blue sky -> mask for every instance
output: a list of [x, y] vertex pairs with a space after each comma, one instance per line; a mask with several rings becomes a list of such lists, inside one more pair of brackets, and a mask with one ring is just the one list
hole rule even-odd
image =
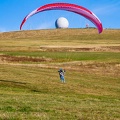
[[[60, 2], [65, 2], [70, 3], [77, 4], [86, 8], [87, 8], [97, 15], [99, 19], [100, 19], [102, 23], [104, 28], [109, 28], [120, 29], [120, 0], [0, 0], [0, 32], [17, 31], [19, 31], [19, 27], [24, 17], [33, 10], [41, 6], [49, 3]], [[88, 20], [81, 16], [74, 13], [61, 10], [53, 10], [51, 11], [47, 11], [39, 13], [35, 15], [28, 19], [28, 20], [24, 25], [22, 29], [24, 30], [37, 29], [54, 29], [55, 27], [55, 21], [60, 17], [65, 17], [68, 19], [70, 28], [84, 28], [86, 24], [88, 24], [92, 27], [94, 27], [94, 25]]]

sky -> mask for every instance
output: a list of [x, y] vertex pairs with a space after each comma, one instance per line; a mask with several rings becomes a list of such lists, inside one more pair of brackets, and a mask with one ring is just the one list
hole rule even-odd
[[[63, 2], [76, 4], [84, 7], [88, 9], [94, 13], [99, 18], [103, 25], [103, 28], [120, 29], [120, 0], [0, 0], [0, 32], [19, 31], [20, 29], [20, 25], [25, 16], [37, 8], [46, 4], [50, 3]], [[45, 11], [37, 14], [29, 18], [24, 25], [22, 29], [23, 30], [27, 30], [46, 29], [55, 29], [55, 21], [60, 17], [64, 17], [68, 19], [69, 23], [69, 28], [83, 28], [87, 25], [85, 24], [89, 24], [90, 27], [95, 27], [94, 24], [85, 18], [79, 15], [72, 12], [65, 11], [61, 10], [53, 10], [49, 11]]]

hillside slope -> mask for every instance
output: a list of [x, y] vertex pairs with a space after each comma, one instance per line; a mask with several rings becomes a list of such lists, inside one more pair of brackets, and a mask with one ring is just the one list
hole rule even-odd
[[[66, 120], [120, 120], [120, 53], [120, 30], [104, 30], [102, 34], [98, 34], [96, 29], [58, 29], [56, 30], [46, 30], [24, 31], [8, 32], [4, 33], [0, 33], [0, 120]], [[60, 82], [58, 71], [61, 67], [66, 70], [65, 76], [66, 82], [65, 84]]]

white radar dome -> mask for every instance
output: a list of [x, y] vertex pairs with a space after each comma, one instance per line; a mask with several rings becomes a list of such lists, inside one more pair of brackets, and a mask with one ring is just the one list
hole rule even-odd
[[61, 17], [57, 19], [55, 23], [57, 29], [58, 28], [68, 28], [69, 27], [69, 23], [67, 19], [63, 17]]

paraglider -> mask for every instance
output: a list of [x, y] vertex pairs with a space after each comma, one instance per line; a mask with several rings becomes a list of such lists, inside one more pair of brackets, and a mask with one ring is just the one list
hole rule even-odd
[[29, 17], [30, 17], [37, 13], [49, 10], [63, 10], [73, 12], [82, 16], [86, 18], [92, 22], [97, 28], [99, 33], [101, 33], [103, 29], [101, 21], [99, 19], [94, 13], [87, 9], [81, 6], [75, 4], [65, 3], [50, 3], [52, 4], [47, 4], [36, 9], [27, 15], [23, 20], [20, 26], [20, 30], [21, 30], [23, 25]]
[[59, 72], [60, 79], [62, 83], [65, 83], [65, 79], [64, 75], [65, 73], [65, 69], [64, 71], [61, 67], [58, 72]]

